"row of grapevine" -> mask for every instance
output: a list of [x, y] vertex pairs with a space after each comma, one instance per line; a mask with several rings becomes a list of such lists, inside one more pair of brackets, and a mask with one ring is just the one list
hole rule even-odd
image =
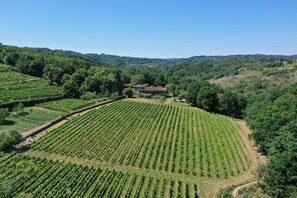
[[23, 89], [27, 89], [39, 87], [45, 87], [49, 85], [47, 81], [43, 79], [39, 79], [37, 80], [24, 82], [20, 83], [18, 82], [11, 84], [3, 84], [5, 85], [0, 84], [0, 91], [5, 90], [15, 90], [15, 91]]
[[125, 172], [117, 171], [113, 169], [103, 169], [96, 167], [91, 167], [33, 157], [31, 157], [21, 154], [16, 154], [12, 155], [7, 155], [0, 157], [0, 185], [10, 184], [12, 188], [9, 194], [5, 195], [9, 197], [21, 193], [28, 193], [34, 197], [194, 197], [198, 197], [198, 186], [194, 183], [185, 181], [174, 178], [165, 179], [161, 177], [153, 177], [149, 175], [136, 174], [132, 174]]
[[50, 97], [54, 96], [61, 95], [63, 91], [63, 88], [58, 86], [50, 85], [47, 80], [15, 72], [0, 72], [0, 102], [11, 102], [15, 101], [28, 100], [37, 98]]
[[134, 166], [142, 168], [184, 174], [197, 175], [201, 177], [209, 177], [228, 178], [243, 173], [248, 169], [249, 159], [245, 147], [232, 120], [224, 116], [204, 112], [194, 108], [173, 106], [130, 101], [119, 101], [90, 112], [82, 116], [74, 118], [50, 133], [43, 138], [32, 145], [32, 149], [74, 157], [89, 159], [127, 166]]
[[32, 99], [37, 98], [47, 97], [61, 95], [63, 91], [63, 89], [62, 87], [54, 86], [47, 86], [45, 87], [39, 87], [26, 89], [12, 90], [14, 89], [6, 90], [0, 90], [0, 101], [5, 102], [9, 101], [24, 100]]
[[63, 100], [51, 101], [39, 104], [38, 105], [38, 106], [49, 109], [64, 112], [69, 112], [84, 108], [85, 107], [95, 104], [95, 100], [90, 100], [72, 99], [61, 99]]
[[31, 76], [16, 72], [10, 71], [8, 72], [0, 72], [0, 85], [9, 84], [14, 84], [20, 82], [24, 82], [38, 80], [41, 79], [36, 77]]

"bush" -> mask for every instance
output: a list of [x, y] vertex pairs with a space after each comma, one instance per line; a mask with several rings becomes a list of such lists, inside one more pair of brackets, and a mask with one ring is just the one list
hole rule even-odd
[[81, 96], [81, 99], [84, 100], [89, 100], [93, 99], [97, 97], [95, 93], [93, 92], [87, 92]]
[[231, 192], [225, 192], [224, 194], [223, 192], [222, 198], [232, 198], [232, 196]]
[[246, 108], [247, 102], [245, 98], [240, 95], [237, 95], [239, 94], [228, 91], [227, 91], [219, 97], [219, 106], [221, 113], [222, 113], [229, 116], [237, 118], [242, 118], [244, 109]]
[[8, 115], [9, 117], [9, 112], [7, 108], [0, 108], [0, 121], [4, 120]]
[[22, 135], [20, 134], [16, 131], [12, 131], [8, 133], [4, 133], [0, 134], [0, 150], [3, 151], [7, 150], [13, 147], [13, 145], [20, 143], [22, 140]]
[[143, 96], [141, 93], [137, 92], [133, 95], [138, 98], [144, 97]]
[[159, 97], [160, 103], [164, 103], [166, 100], [165, 96], [161, 96]]
[[123, 90], [123, 94], [128, 98], [132, 98], [133, 94], [133, 92], [131, 88], [126, 88]]
[[179, 100], [187, 98], [187, 94], [189, 94], [185, 91], [181, 92], [180, 91], [180, 95], [179, 93], [178, 98]]

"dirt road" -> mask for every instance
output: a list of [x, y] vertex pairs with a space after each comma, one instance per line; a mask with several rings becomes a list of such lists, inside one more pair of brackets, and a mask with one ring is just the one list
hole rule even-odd
[[[85, 114], [92, 110], [100, 108], [105, 105], [107, 105], [113, 102], [115, 100], [109, 100], [101, 103], [99, 103], [90, 107], [84, 108], [86, 109], [78, 110], [76, 114], [76, 112], [71, 113], [56, 120], [50, 123], [45, 124], [23, 132], [21, 134], [24, 139], [24, 141], [17, 145], [16, 144], [16, 148], [20, 148], [37, 140], [42, 137], [46, 134], [54, 129], [55, 129], [62, 125], [69, 120], [77, 116]], [[27, 138], [27, 137], [31, 137], [32, 140], [29, 141], [25, 139]]]

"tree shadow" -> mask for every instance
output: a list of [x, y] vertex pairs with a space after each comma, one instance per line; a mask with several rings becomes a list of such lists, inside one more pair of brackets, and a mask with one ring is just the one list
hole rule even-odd
[[22, 146], [18, 148], [17, 149], [15, 146], [14, 151], [18, 153], [23, 153], [28, 151], [29, 149], [30, 151], [30, 146]]
[[2, 120], [1, 122], [0, 120], [0, 125], [5, 125], [9, 126], [10, 125], [14, 125], [16, 122], [12, 120]]

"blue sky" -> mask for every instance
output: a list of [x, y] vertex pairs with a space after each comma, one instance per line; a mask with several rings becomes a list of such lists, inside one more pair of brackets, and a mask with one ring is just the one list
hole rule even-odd
[[291, 0], [195, 0], [120, 0], [80, 1], [72, 0], [0, 0], [0, 43], [11, 45], [37, 47], [47, 47], [53, 49], [73, 50], [84, 53], [103, 53], [127, 56], [168, 58], [173, 57], [187, 57], [197, 55], [218, 55], [241, 54], [282, 54], [286, 55], [297, 54], [297, 0]]

